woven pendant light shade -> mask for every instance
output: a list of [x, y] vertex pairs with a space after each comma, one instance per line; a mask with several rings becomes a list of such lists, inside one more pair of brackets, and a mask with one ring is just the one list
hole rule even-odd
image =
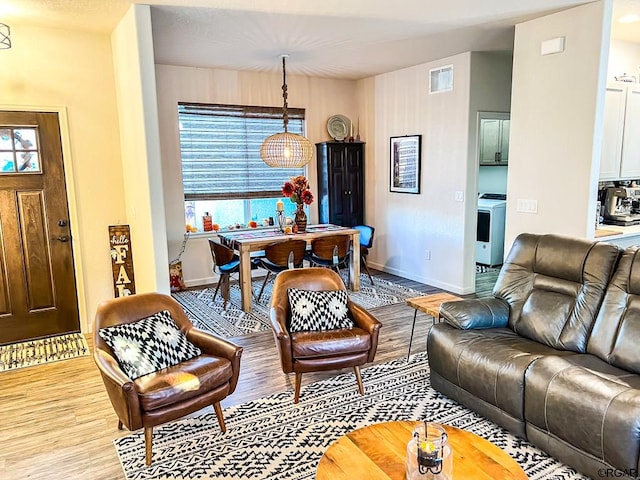
[[271, 167], [280, 168], [298, 168], [302, 167], [311, 161], [313, 157], [313, 148], [311, 142], [305, 137], [287, 131], [288, 120], [287, 103], [286, 68], [285, 62], [286, 55], [282, 55], [283, 75], [283, 83], [282, 87], [283, 95], [283, 120], [284, 132], [275, 134], [266, 138], [262, 144], [260, 150], [260, 155], [263, 161]]
[[268, 165], [272, 167], [283, 168], [299, 168], [304, 166], [312, 159], [313, 153], [313, 148], [311, 142], [303, 136], [287, 132], [270, 135], [263, 143], [260, 150], [260, 154], [263, 161]]

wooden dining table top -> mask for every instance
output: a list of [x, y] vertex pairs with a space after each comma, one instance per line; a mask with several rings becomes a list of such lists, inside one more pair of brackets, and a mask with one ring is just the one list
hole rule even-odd
[[330, 224], [308, 225], [305, 232], [297, 233], [285, 234], [277, 227], [272, 226], [250, 229], [219, 231], [218, 236], [226, 245], [236, 248], [240, 245], [245, 244], [257, 244], [268, 243], [293, 239], [311, 239], [330, 234], [351, 234], [357, 230], [347, 227]]
[[262, 250], [271, 243], [296, 239], [300, 239], [310, 242], [316, 238], [334, 235], [349, 235], [351, 239], [351, 247], [352, 253], [349, 257], [349, 268], [350, 290], [359, 292], [360, 286], [360, 255], [359, 230], [353, 228], [330, 224], [307, 225], [306, 232], [285, 234], [276, 226], [248, 229], [219, 231], [217, 235], [223, 243], [237, 251], [240, 259], [240, 283], [242, 310], [250, 313], [252, 309], [251, 264], [251, 252]]

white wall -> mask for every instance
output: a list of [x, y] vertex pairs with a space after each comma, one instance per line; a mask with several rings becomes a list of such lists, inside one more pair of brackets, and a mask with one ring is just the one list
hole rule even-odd
[[62, 119], [62, 136], [65, 171], [69, 200], [82, 332], [90, 331], [97, 304], [101, 301], [114, 296], [107, 226], [126, 222], [120, 155], [120, 146], [111, 45], [108, 35], [35, 27], [12, 22], [12, 49], [0, 51], [0, 108], [23, 109], [37, 109], [67, 112]]
[[[454, 200], [455, 191], [462, 191], [468, 199], [476, 185], [470, 191], [467, 177], [470, 53], [459, 55], [366, 79], [358, 82], [360, 109], [366, 119], [362, 124], [367, 140], [366, 196], [367, 202], [366, 222], [376, 228], [374, 247], [370, 254], [371, 264], [388, 272], [461, 293], [463, 289], [465, 204]], [[389, 192], [389, 137], [422, 134], [421, 191], [419, 195]], [[454, 91], [428, 95], [429, 69], [450, 64], [454, 65]], [[426, 250], [431, 251], [431, 260], [426, 259]]]
[[[214, 69], [156, 65], [160, 138], [162, 157], [162, 176], [167, 233], [170, 259], [174, 259], [179, 253], [185, 231], [184, 207], [177, 115], [177, 102], [214, 103], [282, 107], [282, 75]], [[330, 140], [327, 130], [327, 121], [330, 116], [338, 113], [346, 115], [355, 123], [358, 116], [356, 92], [356, 82], [351, 81], [287, 75], [289, 108], [306, 108], [306, 136], [313, 143]], [[185, 251], [181, 259], [185, 282], [188, 286], [212, 282], [212, 263], [207, 237], [195, 235], [188, 240]], [[316, 160], [309, 164], [307, 174], [310, 180], [312, 191], [317, 192]], [[317, 222], [317, 201], [310, 206], [311, 222]], [[295, 62], [295, 58], [290, 58], [288, 64]], [[274, 62], [280, 62], [279, 58], [274, 58]]]
[[[472, 293], [474, 289], [475, 244], [477, 208], [477, 111], [510, 111], [511, 55], [468, 52], [456, 56], [358, 81], [359, 109], [364, 120], [361, 124], [367, 138], [375, 140], [367, 142], [366, 195], [366, 222], [376, 228], [374, 244], [368, 259], [371, 265], [389, 272], [458, 293]], [[389, 192], [389, 137], [394, 136], [422, 134], [421, 192], [418, 196]], [[428, 95], [428, 70], [450, 64], [454, 64], [454, 91]], [[464, 202], [455, 201], [456, 191], [463, 193]]]
[[[588, 238], [593, 236], [594, 217], [602, 130], [602, 116], [611, 16], [611, 2], [596, 2], [517, 25], [515, 34], [509, 169], [507, 195], [506, 252], [520, 232], [556, 233]], [[556, 37], [565, 37], [565, 52], [544, 56], [540, 54], [541, 42]], [[530, 199], [538, 201], [538, 214], [516, 212], [517, 199]]]
[[506, 193], [508, 173], [508, 166], [485, 166], [483, 167], [479, 167], [478, 178], [478, 193]]
[[119, 110], [122, 166], [124, 175], [124, 191], [127, 209], [127, 220], [130, 225], [136, 288], [137, 293], [158, 291], [169, 294], [168, 256], [161, 168], [160, 149], [153, 54], [150, 7], [146, 5], [132, 5], [112, 34], [117, 95]]
[[610, 44], [607, 81], [614, 81], [614, 77], [626, 74], [635, 76], [636, 81], [640, 81], [640, 44], [612, 39]]

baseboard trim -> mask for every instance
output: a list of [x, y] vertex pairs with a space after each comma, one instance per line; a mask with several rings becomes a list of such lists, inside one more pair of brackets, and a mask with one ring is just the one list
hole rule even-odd
[[378, 270], [412, 280], [460, 295], [466, 295], [475, 293], [475, 287], [464, 289], [459, 288], [458, 286], [439, 281], [435, 279], [412, 274], [403, 270], [397, 269], [369, 261], [370, 266]]

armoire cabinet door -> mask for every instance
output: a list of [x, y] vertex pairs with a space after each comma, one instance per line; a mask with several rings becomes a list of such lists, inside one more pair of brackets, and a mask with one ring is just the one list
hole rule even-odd
[[364, 143], [323, 142], [316, 145], [317, 149], [319, 219], [320, 223], [331, 223], [344, 226], [351, 226], [363, 224], [364, 202]]

